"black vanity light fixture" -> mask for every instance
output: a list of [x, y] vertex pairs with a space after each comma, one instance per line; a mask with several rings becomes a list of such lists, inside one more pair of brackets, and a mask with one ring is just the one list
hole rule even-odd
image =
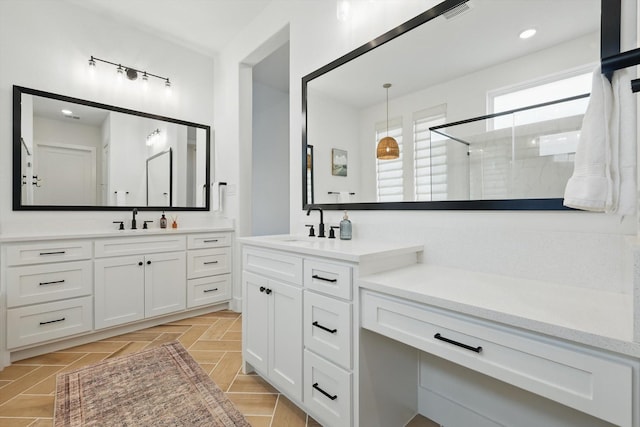
[[397, 141], [392, 137], [388, 136], [389, 130], [389, 108], [388, 93], [389, 89], [392, 85], [389, 83], [385, 83], [382, 87], [386, 89], [386, 119], [387, 135], [378, 142], [377, 146], [376, 155], [377, 159], [382, 160], [388, 160], [395, 159], [399, 158], [399, 147]]
[[160, 130], [158, 129], [157, 129], [152, 132], [146, 137], [146, 145], [149, 146], [153, 145], [157, 136], [160, 134]]
[[150, 77], [154, 77], [164, 82], [164, 85], [169, 91], [171, 87], [171, 83], [169, 78], [160, 76], [146, 71], [142, 71], [129, 66], [124, 66], [121, 64], [98, 58], [94, 56], [91, 56], [88, 63], [91, 68], [96, 68], [96, 62], [100, 62], [112, 65], [116, 67], [117, 76], [120, 78], [125, 75], [130, 80], [137, 80], [140, 74], [143, 84], [147, 84]]

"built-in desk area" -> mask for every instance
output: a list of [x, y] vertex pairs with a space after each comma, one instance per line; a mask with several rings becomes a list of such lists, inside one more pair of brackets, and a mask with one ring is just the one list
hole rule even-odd
[[[358, 282], [360, 297], [361, 327], [404, 344], [398, 350], [398, 358], [411, 352], [408, 348], [420, 350], [417, 366], [395, 366], [400, 378], [418, 371], [417, 404], [420, 412], [444, 425], [536, 425], [611, 425], [573, 411], [564, 411], [551, 403], [545, 412], [544, 400], [549, 400], [620, 426], [638, 426], [638, 376], [640, 343], [633, 342], [633, 296], [422, 264], [411, 266], [362, 277]], [[485, 396], [480, 399], [462, 395], [479, 386], [473, 382], [490, 382], [499, 389], [501, 384], [483, 376], [499, 379], [509, 391], [512, 385], [519, 389], [517, 399], [527, 398], [529, 392], [547, 399], [535, 398], [541, 418], [515, 422], [518, 413], [511, 414], [500, 406], [509, 406], [508, 396], [496, 397], [495, 402]], [[377, 354], [378, 343], [368, 334], [362, 333], [360, 345], [361, 361], [367, 364], [367, 354]], [[407, 393], [404, 384], [397, 384], [400, 390]], [[447, 384], [443, 391], [439, 383]], [[380, 395], [376, 401], [386, 401]], [[387, 341], [385, 347], [395, 345]], [[395, 385], [386, 381], [390, 389]]]

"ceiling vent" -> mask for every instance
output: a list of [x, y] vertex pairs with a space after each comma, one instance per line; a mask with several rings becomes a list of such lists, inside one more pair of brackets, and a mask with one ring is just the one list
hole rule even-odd
[[458, 17], [466, 13], [471, 10], [472, 6], [470, 1], [461, 4], [451, 9], [450, 9], [443, 13], [443, 16], [448, 20], [450, 20]]

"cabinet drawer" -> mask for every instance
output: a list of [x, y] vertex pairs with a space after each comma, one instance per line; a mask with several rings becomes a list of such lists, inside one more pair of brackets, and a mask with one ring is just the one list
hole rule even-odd
[[350, 300], [352, 297], [352, 270], [350, 266], [322, 262], [315, 260], [305, 260], [304, 265], [304, 287], [333, 296]]
[[20, 265], [46, 263], [65, 261], [71, 261], [88, 259], [92, 257], [91, 245], [91, 241], [80, 240], [78, 241], [62, 241], [46, 243], [42, 243], [11, 245], [7, 245], [7, 265]]
[[193, 234], [187, 236], [187, 249], [200, 249], [207, 248], [224, 247], [231, 246], [231, 233], [209, 233], [205, 234]]
[[362, 327], [372, 330], [399, 341], [519, 387], [620, 426], [632, 426], [632, 366], [621, 359], [616, 359], [562, 342], [558, 342], [472, 320], [466, 317], [417, 303], [368, 291], [362, 291]]
[[302, 285], [302, 258], [277, 252], [270, 251], [252, 248], [245, 248], [243, 251], [243, 269], [249, 271], [262, 275], [277, 279], [283, 280], [296, 285]]
[[329, 425], [333, 427], [351, 426], [352, 390], [352, 374], [327, 361], [307, 350], [304, 350], [304, 390], [303, 397], [305, 405], [309, 408], [309, 412], [318, 417], [320, 422], [324, 425]]
[[7, 304], [8, 308], [19, 306], [47, 302], [92, 294], [93, 285], [91, 261], [70, 262], [20, 267], [13, 267], [7, 268]]
[[187, 307], [190, 308], [225, 301], [231, 299], [231, 274], [223, 274], [225, 275], [212, 276], [188, 280], [187, 289]]
[[14, 348], [64, 337], [92, 330], [92, 296], [79, 298], [12, 309], [7, 310], [7, 348]]
[[231, 269], [231, 248], [222, 248], [218, 249], [205, 249], [188, 251], [187, 256], [187, 277], [190, 279], [225, 273], [230, 273]]
[[185, 235], [168, 235], [166, 236], [135, 237], [100, 239], [95, 241], [95, 256], [98, 258], [103, 257], [133, 255], [142, 255], [152, 253], [178, 251], [185, 250], [186, 246]]
[[351, 316], [351, 304], [312, 292], [305, 291], [304, 298], [304, 336], [305, 346], [320, 355], [345, 368], [350, 369], [352, 361], [351, 353]]

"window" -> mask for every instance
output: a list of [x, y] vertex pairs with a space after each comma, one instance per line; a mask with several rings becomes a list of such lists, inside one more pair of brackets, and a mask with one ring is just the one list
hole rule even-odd
[[447, 200], [447, 147], [445, 138], [429, 131], [430, 127], [445, 124], [445, 105], [439, 107], [433, 108], [414, 114], [413, 132], [414, 138], [414, 168], [415, 196], [414, 200], [419, 201]]
[[[586, 72], [582, 70], [578, 72], [566, 73], [551, 80], [539, 81], [488, 93], [489, 114], [501, 112], [584, 94], [590, 93], [592, 82], [592, 72]], [[488, 121], [489, 130], [505, 128], [548, 120], [584, 114], [588, 103], [588, 98], [583, 98], [575, 101], [562, 103], [517, 113], [517, 114], [498, 117]]]
[[387, 134], [387, 122], [382, 122], [376, 123], [375, 141], [376, 147], [379, 140], [387, 135], [396, 139], [399, 146], [400, 155], [398, 159], [388, 160], [376, 160], [377, 194], [377, 202], [399, 202], [403, 201], [403, 155], [402, 132], [402, 121], [400, 117], [389, 121]]

